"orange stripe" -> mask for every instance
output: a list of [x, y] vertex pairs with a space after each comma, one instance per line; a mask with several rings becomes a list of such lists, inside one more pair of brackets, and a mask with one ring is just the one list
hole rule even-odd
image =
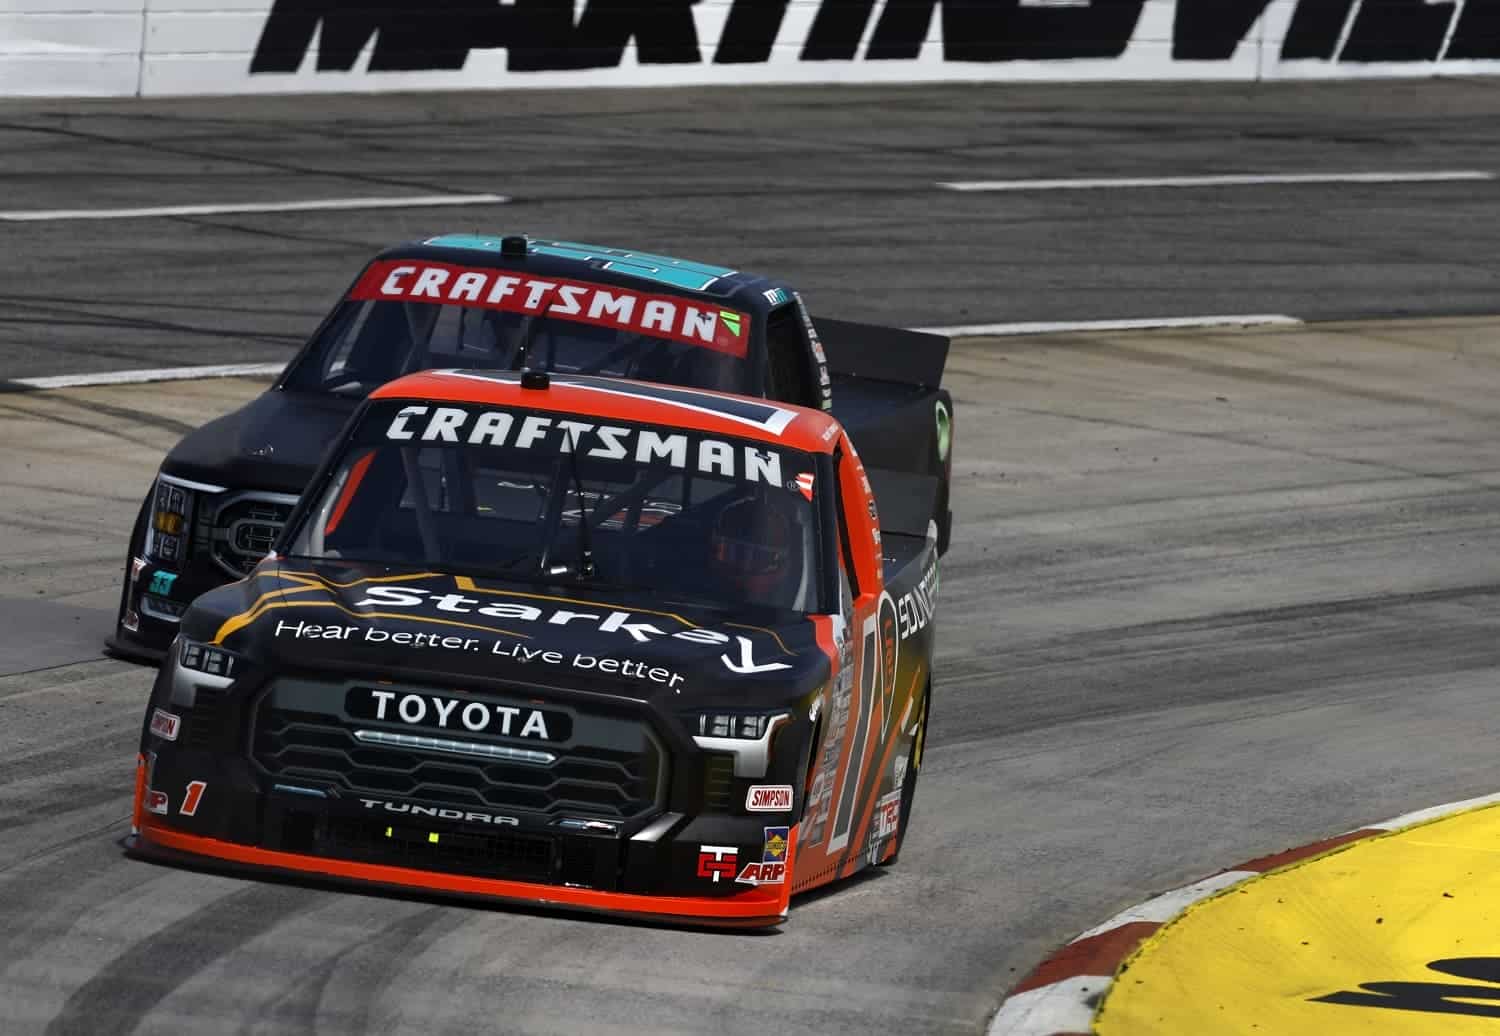
[[372, 449], [367, 455], [355, 462], [351, 469], [345, 485], [341, 491], [332, 513], [324, 529], [325, 536], [335, 532], [376, 454]]
[[609, 892], [434, 872], [380, 864], [369, 864], [259, 848], [175, 831], [147, 819], [140, 832], [142, 841], [169, 849], [250, 866], [275, 868], [360, 881], [615, 913], [644, 914], [749, 926], [780, 924], [789, 906], [789, 885], [752, 887], [729, 898], [662, 896]]

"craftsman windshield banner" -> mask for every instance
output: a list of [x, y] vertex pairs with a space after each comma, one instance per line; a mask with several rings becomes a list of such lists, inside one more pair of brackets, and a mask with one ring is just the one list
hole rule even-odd
[[[132, 0], [144, 28], [138, 91], [155, 94], [849, 81], [1334, 78], [1500, 72], [1500, 0]], [[133, 53], [141, 31], [117, 34], [124, 44], [102, 41], [91, 11], [114, 10], [127, 0], [19, 0], [0, 18], [0, 89], [16, 88], [6, 64], [35, 56], [42, 41], [57, 67], [29, 64], [26, 93], [69, 92], [51, 78], [76, 66], [76, 92], [109, 92], [98, 63]]]

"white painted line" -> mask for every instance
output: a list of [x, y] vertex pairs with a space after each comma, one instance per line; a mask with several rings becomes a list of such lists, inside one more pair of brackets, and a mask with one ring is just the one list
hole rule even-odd
[[1257, 314], [1184, 317], [1169, 317], [1088, 321], [998, 323], [915, 328], [910, 330], [953, 337], [970, 336], [1000, 336], [1095, 331], [1141, 330], [1146, 329], [1276, 325], [1295, 326], [1304, 323], [1299, 318], [1278, 314]]
[[443, 195], [336, 198], [287, 202], [214, 204], [108, 209], [14, 210], [0, 212], [0, 221], [25, 222], [76, 220], [105, 220], [204, 215], [440, 207], [506, 204], [511, 200], [508, 196], [493, 194]]
[[1500, 794], [1492, 794], [1469, 799], [1457, 801], [1416, 811], [1376, 824], [1368, 825], [1369, 829], [1394, 831], [1447, 815], [1498, 803], [1500, 803]]
[[279, 374], [287, 366], [283, 363], [213, 365], [91, 373], [10, 379], [7, 384], [39, 389], [56, 389], [107, 385], [138, 384], [151, 382], [244, 376], [261, 376]]
[[988, 1036], [1050, 1036], [1062, 1032], [1091, 1032], [1095, 1008], [1090, 1000], [1110, 985], [1113, 976], [1073, 976], [1054, 983], [1014, 995], [1004, 1002], [988, 1028]]
[[1002, 192], [1119, 189], [1182, 188], [1353, 183], [1358, 184], [1384, 184], [1490, 181], [1497, 179], [1497, 173], [1478, 170], [1437, 170], [1439, 171], [1276, 174], [1241, 174], [1159, 177], [1040, 179], [937, 182], [936, 187], [961, 192]]
[[1163, 894], [1129, 908], [1101, 924], [1084, 932], [1071, 942], [1077, 942], [1106, 932], [1125, 924], [1137, 922], [1165, 923], [1191, 905], [1243, 880], [1257, 876], [1256, 872], [1230, 870]]

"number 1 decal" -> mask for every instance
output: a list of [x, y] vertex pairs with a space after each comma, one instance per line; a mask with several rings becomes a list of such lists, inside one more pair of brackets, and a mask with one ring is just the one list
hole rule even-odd
[[854, 804], [861, 781], [864, 759], [869, 739], [874, 704], [881, 692], [882, 673], [881, 654], [878, 636], [878, 611], [866, 618], [862, 626], [859, 683], [859, 713], [848, 765], [840, 792], [828, 843], [828, 852], [835, 852], [848, 844], [854, 811]]
[[206, 787], [206, 782], [196, 780], [188, 783], [186, 787], [186, 794], [179, 811], [183, 815], [191, 816], [195, 815]]

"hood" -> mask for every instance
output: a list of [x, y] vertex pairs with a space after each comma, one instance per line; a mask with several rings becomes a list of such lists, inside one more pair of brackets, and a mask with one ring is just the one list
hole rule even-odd
[[214, 641], [270, 669], [324, 670], [347, 676], [378, 676], [416, 683], [439, 678], [514, 687], [516, 683], [636, 698], [729, 707], [797, 700], [827, 680], [831, 662], [816, 642], [813, 621], [797, 613], [730, 610], [668, 600], [656, 595], [582, 587], [523, 584], [439, 573], [411, 573], [375, 565], [267, 559], [251, 577], [198, 598], [184, 619], [183, 632], [197, 640]]
[[241, 489], [254, 489], [299, 494], [316, 468], [326, 448], [335, 441], [360, 400], [328, 395], [270, 390], [238, 410], [207, 423], [182, 439], [169, 453], [162, 466], [164, 474]]

